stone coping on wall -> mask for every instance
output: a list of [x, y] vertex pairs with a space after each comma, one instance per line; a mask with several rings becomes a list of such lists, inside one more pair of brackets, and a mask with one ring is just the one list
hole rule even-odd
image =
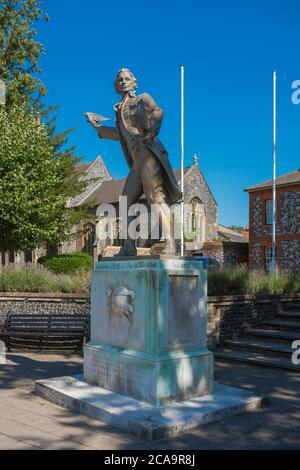
[[[90, 294], [62, 293], [58, 293], [24, 292], [0, 292], [0, 300], [36, 300], [43, 301], [41, 300], [66, 301], [90, 301]], [[208, 296], [207, 303], [214, 303], [219, 302], [223, 304], [235, 302], [247, 303], [250, 302], [267, 302], [271, 300], [279, 299], [282, 301], [300, 301], [300, 293], [289, 293], [287, 294], [259, 294], [237, 295]]]
[[90, 294], [62, 293], [52, 293], [30, 292], [0, 292], [0, 301], [11, 300], [18, 301], [45, 301], [50, 302], [48, 301], [59, 302], [66, 302], [70, 301], [75, 302], [90, 302]]
[[234, 303], [248, 303], [253, 302], [260, 303], [264, 303], [276, 300], [285, 301], [289, 302], [290, 301], [300, 301], [300, 293], [290, 293], [286, 294], [258, 294], [238, 295], [234, 295], [226, 296], [228, 295], [218, 296], [208, 296], [207, 303], [220, 303], [224, 305]]

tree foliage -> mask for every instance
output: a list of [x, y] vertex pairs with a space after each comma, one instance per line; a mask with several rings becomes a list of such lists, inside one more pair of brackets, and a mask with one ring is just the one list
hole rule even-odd
[[36, 38], [37, 32], [34, 26], [40, 20], [48, 20], [48, 17], [43, 10], [42, 3], [38, 0], [2, 0], [0, 6], [0, 77], [7, 86], [7, 106], [25, 104], [32, 107], [36, 110], [40, 111], [43, 106], [42, 99], [47, 93], [46, 88], [38, 76], [41, 71], [39, 67], [39, 61], [41, 56], [45, 53], [43, 45]]
[[7, 87], [6, 104], [0, 106], [0, 249], [18, 251], [31, 250], [47, 243], [53, 244], [66, 239], [66, 234], [72, 225], [87, 217], [87, 207], [65, 209], [65, 205], [68, 199], [75, 196], [85, 189], [88, 181], [80, 181], [80, 176], [74, 172], [74, 167], [80, 160], [73, 154], [74, 148], [65, 150], [69, 130], [56, 134], [55, 118], [46, 121], [51, 108], [45, 109], [43, 99], [47, 92], [40, 78], [39, 59], [44, 53], [44, 47], [37, 39], [36, 23], [42, 20], [48, 20], [41, 1], [37, 0], [1, 0], [0, 7], [0, 78]]
[[244, 231], [248, 231], [249, 230], [248, 228], [243, 226], [231, 225], [232, 226], [228, 226], [227, 228], [234, 231], [240, 232]]
[[39, 125], [33, 112], [28, 112], [22, 107], [14, 106], [8, 110], [2, 105], [0, 111], [0, 249], [19, 251], [31, 250], [46, 243], [54, 243], [65, 239], [68, 231], [74, 223], [78, 223], [86, 214], [86, 208], [82, 207], [71, 209], [66, 208], [66, 201], [81, 192], [87, 183], [79, 180], [73, 169], [77, 159], [71, 155], [69, 151], [58, 151], [58, 145], [48, 135], [47, 127]]

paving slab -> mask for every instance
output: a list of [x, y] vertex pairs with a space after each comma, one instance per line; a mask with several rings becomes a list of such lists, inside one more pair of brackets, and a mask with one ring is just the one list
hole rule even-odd
[[201, 425], [220, 420], [227, 417], [259, 408], [263, 404], [263, 399], [239, 388], [215, 384], [213, 394], [206, 395], [201, 397], [183, 401], [170, 403], [163, 406], [157, 407], [84, 382], [83, 375], [69, 376], [36, 381], [35, 390], [38, 395], [52, 402], [70, 410], [84, 414], [113, 425], [118, 428], [136, 434], [140, 437], [149, 440], [153, 440], [168, 436], [174, 436], [191, 429], [197, 428]]
[[[171, 449], [186, 450], [219, 449], [300, 449], [300, 374], [287, 371], [236, 363], [215, 362], [215, 375], [216, 381], [225, 385], [242, 388], [258, 396], [268, 396], [269, 405], [253, 412], [224, 419], [216, 423], [212, 423], [198, 429], [190, 430], [178, 436], [151, 442], [136, 438], [132, 434], [117, 430], [112, 426], [62, 408], [35, 395], [33, 391], [35, 381], [60, 376], [82, 374], [82, 357], [74, 354], [32, 353], [17, 352], [8, 354], [6, 365], [0, 365], [0, 449], [59, 449], [63, 448], [78, 449], [131, 450], [167, 450]], [[5, 430], [7, 421], [14, 421], [8, 437]], [[36, 429], [32, 438], [32, 428]]]

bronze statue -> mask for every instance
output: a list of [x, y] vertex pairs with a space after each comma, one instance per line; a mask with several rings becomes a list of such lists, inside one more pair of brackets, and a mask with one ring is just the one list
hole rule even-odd
[[[169, 161], [167, 152], [163, 145], [158, 138], [163, 116], [163, 112], [157, 105], [150, 95], [145, 93], [136, 96], [137, 80], [129, 69], [121, 69], [118, 73], [115, 80], [115, 89], [121, 95], [122, 100], [114, 106], [116, 121], [116, 127], [103, 126], [98, 124], [90, 113], [86, 113], [88, 120], [98, 132], [100, 138], [106, 138], [120, 141], [125, 156], [130, 169], [122, 195], [127, 197], [127, 208], [136, 203], [144, 192], [149, 204], [154, 204], [158, 209], [160, 222], [164, 227], [164, 233], [168, 234], [164, 251], [167, 254], [175, 254], [175, 245], [166, 208], [181, 199], [181, 191], [176, 180]], [[119, 256], [135, 256], [137, 252], [135, 241], [128, 237], [120, 251]], [[128, 217], [128, 226], [131, 221], [135, 217]]]

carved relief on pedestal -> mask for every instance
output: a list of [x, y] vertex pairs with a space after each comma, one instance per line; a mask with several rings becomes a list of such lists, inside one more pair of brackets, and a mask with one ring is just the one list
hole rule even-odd
[[125, 287], [121, 286], [113, 290], [109, 289], [106, 292], [107, 299], [107, 303], [109, 310], [110, 314], [115, 315], [122, 319], [125, 317], [132, 326], [133, 321], [133, 317], [134, 309], [132, 303], [135, 297], [135, 293], [133, 291], [129, 290]]

